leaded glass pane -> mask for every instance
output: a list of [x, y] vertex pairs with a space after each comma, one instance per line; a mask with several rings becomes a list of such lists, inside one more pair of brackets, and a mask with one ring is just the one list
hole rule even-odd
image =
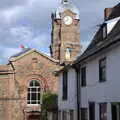
[[34, 80], [30, 82], [28, 90], [27, 99], [27, 103], [30, 104], [40, 104], [40, 84], [36, 81]]

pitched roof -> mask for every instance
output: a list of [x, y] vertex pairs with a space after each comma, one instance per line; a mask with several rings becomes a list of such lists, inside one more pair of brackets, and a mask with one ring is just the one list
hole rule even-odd
[[[81, 56], [79, 56], [77, 60], [74, 62], [77, 63], [79, 61], [81, 61], [89, 57], [103, 49], [104, 49], [113, 44], [117, 42], [120, 42], [120, 19], [118, 19], [118, 21], [116, 25], [114, 27], [110, 33], [110, 34], [107, 35], [107, 38], [103, 39], [103, 29], [102, 31], [105, 22], [107, 21], [105, 21], [100, 27], [100, 28], [94, 37], [91, 43]], [[119, 13], [120, 9], [120, 3], [114, 7], [113, 8], [112, 12], [109, 17], [109, 18], [108, 22], [110, 19], [114, 19], [120, 17], [120, 11]]]
[[17, 57], [33, 49], [29, 48], [26, 48], [24, 49], [20, 52], [11, 56], [10, 58]]
[[76, 63], [85, 59], [100, 51], [101, 50], [102, 50], [115, 43], [119, 41], [120, 43], [120, 19], [118, 22], [112, 30], [110, 34], [108, 35], [106, 39], [103, 39], [101, 33], [102, 29], [101, 31], [102, 27], [99, 29], [91, 43], [82, 55], [78, 57], [78, 59], [74, 62]]
[[27, 55], [33, 52], [36, 52], [50, 60], [56, 63], [59, 63], [59, 60], [55, 60], [55, 59], [47, 55], [40, 52], [39, 52], [33, 48], [27, 48], [25, 49], [24, 49], [20, 52], [10, 57], [9, 61], [15, 61], [25, 56], [26, 55]]

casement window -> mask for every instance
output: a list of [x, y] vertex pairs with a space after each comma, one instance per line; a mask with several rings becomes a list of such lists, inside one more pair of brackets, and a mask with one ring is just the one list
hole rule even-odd
[[89, 102], [89, 120], [95, 120], [95, 103], [93, 102]]
[[40, 104], [40, 84], [36, 81], [34, 80], [30, 82], [29, 85], [28, 89], [27, 93], [28, 91], [27, 96], [27, 103], [28, 105], [32, 104], [30, 105], [35, 105]]
[[68, 92], [68, 73], [69, 72], [65, 71], [63, 73], [63, 91], [62, 89], [63, 93], [62, 95], [64, 96], [62, 96], [63, 100], [67, 100]]
[[99, 62], [99, 82], [103, 82], [106, 81], [106, 58], [102, 58], [104, 59], [100, 59]]
[[99, 120], [107, 120], [107, 103], [100, 103], [99, 106]]
[[88, 120], [88, 113], [87, 108], [81, 108], [81, 120]]
[[74, 110], [70, 110], [70, 120], [74, 120]]
[[86, 67], [82, 67], [81, 70], [81, 86], [84, 87], [86, 86]]
[[103, 33], [102, 36], [103, 34], [103, 38], [104, 40], [107, 36], [107, 24], [104, 24], [102, 30], [103, 30], [102, 33]]

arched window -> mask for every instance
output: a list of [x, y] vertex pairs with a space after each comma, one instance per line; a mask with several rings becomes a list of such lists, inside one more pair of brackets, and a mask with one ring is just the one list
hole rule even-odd
[[40, 86], [39, 82], [38, 82], [34, 80], [30, 82], [28, 89], [27, 102], [27, 104], [40, 104]]
[[66, 48], [66, 51], [65, 56], [66, 60], [70, 60], [72, 55], [72, 49], [70, 48]]

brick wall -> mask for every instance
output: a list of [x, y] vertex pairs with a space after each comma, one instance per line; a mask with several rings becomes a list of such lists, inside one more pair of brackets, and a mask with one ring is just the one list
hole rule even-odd
[[54, 72], [61, 67], [56, 63], [44, 56], [36, 52], [33, 52], [20, 58], [15, 61], [13, 61], [9, 64], [5, 66], [7, 69], [4, 73], [0, 72], [0, 120], [21, 120], [25, 118], [26, 112], [29, 112], [29, 110], [40, 109], [40, 106], [39, 108], [35, 108], [31, 107], [28, 108], [27, 103], [27, 88], [31, 80], [36, 80], [40, 82], [42, 89], [46, 91], [57, 92], [58, 86], [58, 78], [54, 76]]

